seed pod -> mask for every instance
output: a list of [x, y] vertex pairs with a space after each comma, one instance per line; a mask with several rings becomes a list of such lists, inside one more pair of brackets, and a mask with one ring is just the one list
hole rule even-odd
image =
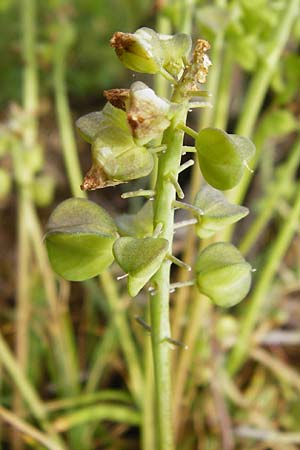
[[141, 145], [147, 144], [152, 140], [161, 136], [165, 129], [169, 127], [171, 119], [181, 106], [170, 102], [156, 95], [154, 91], [145, 84], [139, 81], [133, 83], [129, 90], [119, 89], [113, 89], [105, 92], [105, 96], [112, 105], [126, 112], [127, 121], [136, 144]]
[[114, 243], [113, 252], [116, 260], [120, 266], [128, 276], [128, 282], [127, 286], [129, 294], [133, 297], [137, 295], [159, 268], [168, 250], [168, 243], [167, 239], [149, 237], [142, 239], [138, 239], [130, 237], [121, 237]]
[[163, 65], [164, 69], [175, 77], [179, 79], [186, 65], [192, 46], [192, 41], [191, 37], [187, 34], [183, 33], [179, 33], [174, 35], [165, 35], [159, 34], [159, 38], [160, 42], [163, 52]]
[[46, 245], [50, 262], [54, 271], [65, 279], [73, 281], [79, 281], [91, 278], [106, 270], [113, 261], [112, 246], [117, 237], [117, 231], [113, 220], [105, 210], [93, 202], [84, 199], [76, 198], [72, 198], [63, 202], [55, 209], [51, 215], [47, 226], [46, 241]]
[[254, 144], [247, 138], [232, 134], [228, 134], [222, 130], [214, 128], [205, 128], [199, 132], [196, 142], [196, 147], [201, 171], [206, 181], [216, 189], [225, 190], [233, 188], [239, 183], [248, 162], [254, 156], [255, 150]]
[[204, 184], [197, 194], [194, 203], [194, 205], [200, 209], [203, 214], [197, 216], [198, 222], [196, 225], [196, 230], [199, 237], [204, 239], [213, 236], [218, 231], [229, 225], [234, 223], [246, 216], [249, 212], [248, 208], [238, 205], [231, 204], [226, 198], [223, 193], [207, 184]]
[[148, 200], [139, 211], [135, 214], [123, 214], [116, 218], [116, 221], [119, 233], [123, 236], [130, 236], [134, 237], [143, 238], [148, 236], [152, 236], [153, 230], [153, 201]]
[[179, 79], [185, 67], [192, 45], [191, 37], [187, 34], [181, 33], [174, 35], [167, 35], [159, 34], [148, 28], [144, 27], [137, 30], [134, 34], [118, 32], [114, 34], [110, 42], [112, 46], [115, 50], [117, 55], [125, 67], [138, 72], [156, 74], [163, 71], [167, 72], [172, 76]]
[[162, 66], [162, 52], [158, 35], [156, 32], [148, 28], [144, 27], [137, 30], [134, 34], [128, 33], [116, 32], [113, 36], [110, 42], [112, 47], [115, 49], [117, 55], [125, 67], [137, 72], [153, 74], [159, 73]]
[[97, 136], [92, 146], [92, 159], [93, 163], [91, 168], [85, 177], [82, 185], [82, 189], [96, 189], [114, 185], [146, 176], [153, 170], [153, 155], [144, 147], [139, 147], [135, 145], [131, 137], [125, 134], [119, 129], [114, 129], [110, 129], [111, 137], [105, 136], [103, 132]]
[[104, 107], [102, 111], [98, 111], [87, 114], [79, 118], [76, 122], [76, 126], [82, 138], [91, 144], [93, 142], [97, 135], [102, 130], [106, 128], [112, 127], [116, 127], [120, 128], [129, 133], [131, 133], [127, 122], [127, 118], [125, 112], [119, 109], [114, 107], [108, 102]]
[[232, 244], [220, 242], [208, 246], [200, 253], [196, 265], [196, 277], [199, 290], [213, 301], [216, 305], [224, 307], [230, 307], [240, 302], [249, 292], [251, 283], [251, 266], [245, 260], [238, 250]]
[[125, 112], [107, 103], [102, 112], [102, 117], [98, 125], [94, 126], [92, 122], [87, 126], [88, 120], [79, 124], [81, 128], [81, 132], [86, 134], [90, 133], [88, 138], [92, 140], [92, 166], [84, 178], [81, 188], [85, 190], [91, 190], [114, 185], [142, 177], [147, 175], [152, 171], [154, 162], [152, 154], [143, 146], [137, 146], [131, 134]]

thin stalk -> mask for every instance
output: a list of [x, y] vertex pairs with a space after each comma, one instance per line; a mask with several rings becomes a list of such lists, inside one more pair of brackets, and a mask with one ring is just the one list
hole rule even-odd
[[206, 297], [200, 294], [198, 290], [194, 289], [192, 296], [193, 300], [188, 314], [190, 318], [189, 324], [182, 338], [188, 349], [181, 350], [177, 364], [176, 373], [174, 380], [173, 406], [174, 414], [174, 428], [177, 432], [178, 435], [183, 424], [182, 417], [180, 413], [180, 409], [182, 405], [182, 401], [185, 391], [187, 379], [192, 360], [197, 339], [202, 330], [208, 314], [209, 313], [210, 305]]
[[[29, 333], [30, 303], [30, 273], [29, 271], [31, 252], [28, 231], [25, 220], [25, 213], [28, 200], [28, 194], [27, 190], [24, 186], [20, 186], [18, 200], [18, 254], [17, 277], [16, 296], [17, 302], [16, 317], [15, 321], [16, 329], [15, 345], [16, 358], [22, 369], [26, 374], [28, 366], [29, 340]], [[17, 415], [22, 415], [24, 411], [22, 404], [22, 400], [17, 390], [14, 397], [14, 409]], [[20, 439], [20, 435], [15, 435], [14, 440], [15, 448], [22, 448], [22, 444]]]
[[[23, 143], [22, 148], [18, 148], [14, 155], [16, 172], [23, 166], [24, 154], [30, 151], [36, 145], [37, 139], [38, 124], [36, 118], [38, 106], [38, 78], [35, 46], [36, 32], [36, 4], [35, 0], [22, 0], [21, 4], [22, 42], [22, 56], [24, 61], [23, 78], [23, 107], [26, 114], [27, 122], [23, 133]], [[16, 325], [16, 357], [22, 369], [26, 374], [28, 362], [29, 340], [30, 296], [30, 278], [29, 274], [30, 256], [30, 246], [28, 232], [24, 214], [27, 204], [30, 200], [29, 188], [25, 185], [26, 181], [30, 183], [32, 174], [30, 167], [24, 167], [24, 172], [28, 173], [28, 180], [19, 179], [18, 192], [18, 258], [17, 279], [16, 298], [17, 302]], [[22, 416], [23, 410], [22, 401], [18, 392], [16, 392], [14, 398], [14, 409], [17, 414]], [[19, 450], [23, 448], [23, 444], [18, 434], [13, 436], [14, 446], [15, 450]]]
[[[213, 64], [210, 70], [207, 83], [207, 90], [212, 96], [213, 102], [217, 100], [217, 94], [220, 81], [220, 75], [222, 68], [222, 58], [224, 43], [224, 32], [219, 32], [216, 36], [214, 42], [212, 43], [211, 58]], [[172, 318], [172, 336], [176, 339], [181, 339], [182, 324], [185, 316], [188, 298], [190, 291], [188, 287], [180, 289], [176, 294], [174, 301], [174, 312]], [[194, 233], [187, 233], [186, 244], [183, 259], [185, 261], [189, 264], [193, 265], [195, 254], [195, 243], [197, 238]], [[189, 197], [191, 203], [200, 187], [201, 177], [202, 179], [198, 163], [193, 165], [191, 179]], [[199, 118], [199, 129], [213, 125], [212, 124], [212, 120], [214, 112], [214, 108], [203, 109]], [[179, 270], [178, 275], [178, 281], [183, 282], [188, 281], [189, 277], [189, 273], [184, 270]], [[226, 0], [217, 0], [216, 3], [220, 6], [226, 5]], [[193, 137], [196, 138], [197, 134], [195, 131]]]
[[132, 400], [131, 396], [122, 390], [108, 389], [97, 392], [88, 394], [83, 394], [79, 396], [55, 400], [45, 403], [45, 407], [47, 411], [56, 411], [62, 409], [71, 409], [86, 405], [93, 403], [103, 402], [108, 401], [114, 401], [123, 402], [131, 404]]
[[245, 256], [257, 240], [257, 239], [268, 222], [271, 218], [274, 211], [283, 194], [287, 180], [292, 180], [299, 164], [300, 158], [300, 142], [298, 141], [294, 146], [289, 155], [288, 160], [278, 170], [278, 178], [276, 184], [272, 190], [271, 188], [269, 195], [266, 197], [264, 205], [261, 212], [250, 226], [239, 245], [239, 249]]
[[9, 424], [13, 427], [14, 431], [18, 431], [27, 437], [41, 444], [45, 447], [50, 450], [61, 450], [62, 448], [54, 439], [41, 432], [29, 424], [20, 419], [14, 414], [4, 408], [0, 406], [0, 418], [5, 422]]
[[124, 424], [135, 425], [135, 426], [140, 424], [140, 413], [137, 411], [127, 406], [119, 405], [104, 404], [102, 405], [92, 406], [87, 408], [83, 408], [76, 412], [67, 414], [56, 419], [53, 424], [55, 429], [60, 432], [65, 431], [75, 426], [81, 425], [89, 422], [107, 420]]
[[[282, 17], [278, 24], [278, 28], [274, 32], [274, 38], [272, 43], [269, 47], [269, 52], [261, 62], [259, 67], [252, 79], [248, 88], [246, 98], [242, 108], [242, 112], [236, 128], [235, 133], [247, 137], [251, 137], [262, 105], [281, 54], [288, 40], [293, 23], [298, 14], [299, 0], [288, 1]], [[237, 187], [229, 192], [228, 198], [234, 203], [241, 203], [245, 192], [244, 180]], [[250, 182], [251, 174], [246, 172], [245, 176], [247, 185]]]
[[231, 88], [232, 74], [234, 65], [233, 56], [231, 51], [229, 47], [225, 47], [224, 52], [223, 59], [220, 76], [215, 108], [214, 107], [212, 122], [214, 127], [222, 129], [226, 129], [227, 125], [230, 104], [231, 92]]
[[100, 380], [108, 362], [111, 358], [112, 354], [116, 352], [117, 337], [117, 333], [113, 319], [108, 325], [102, 338], [95, 350], [95, 354], [92, 365], [89, 370], [89, 376], [86, 384], [85, 391], [87, 393], [91, 393], [96, 390]]
[[15, 360], [1, 333], [0, 335], [0, 360], [11, 378], [16, 385], [27, 404], [28, 408], [44, 430], [54, 439], [56, 440], [57, 444], [61, 450], [65, 450], [66, 448], [63, 442], [58, 435], [53, 429], [48, 420], [47, 413], [42, 401], [40, 399], [32, 386], [26, 377], [21, 367]]
[[[158, 450], [173, 450], [174, 446], [172, 425], [171, 402], [170, 351], [169, 346], [165, 339], [170, 336], [169, 307], [170, 271], [171, 262], [166, 259], [152, 279], [155, 286], [155, 295], [152, 296], [150, 305], [152, 349], [153, 353], [155, 380], [155, 396], [157, 411], [158, 445]], [[169, 253], [172, 253], [174, 214], [173, 203], [176, 198], [176, 192], [173, 184], [170, 180], [170, 174], [173, 174], [177, 180], [177, 175], [180, 165], [184, 132], [176, 128], [175, 123], [181, 119], [185, 121], [186, 112], [181, 112], [179, 117], [176, 117], [164, 135], [163, 144], [167, 144], [167, 149], [165, 154], [161, 155], [159, 162], [156, 190], [157, 194], [154, 203], [154, 229], [157, 224], [162, 223], [163, 229], [160, 236], [168, 240], [169, 244]], [[176, 102], [176, 93], [172, 100]]]
[[72, 192], [75, 197], [85, 197], [85, 195], [80, 188], [82, 178], [79, 161], [77, 153], [76, 144], [72, 123], [72, 119], [69, 106], [66, 83], [66, 62], [68, 47], [64, 41], [64, 24], [61, 25], [61, 38], [55, 45], [55, 56], [53, 72], [54, 88], [57, 115], [60, 134], [62, 143], [62, 147], [65, 164]]
[[241, 320], [241, 325], [239, 335], [235, 346], [229, 357], [228, 364], [228, 369], [231, 374], [235, 373], [241, 366], [249, 350], [251, 335], [259, 317], [262, 306], [273, 279], [280, 264], [281, 260], [288, 248], [299, 223], [300, 207], [300, 184], [298, 184], [296, 192], [295, 202], [284, 222], [271, 249], [258, 281]]
[[[145, 331], [144, 340], [144, 365], [145, 369], [144, 382], [143, 411], [142, 416], [141, 439], [141, 445], [143, 450], [154, 450], [157, 448], [155, 432], [155, 426], [154, 393], [153, 359], [151, 345], [151, 339], [149, 335]], [[146, 321], [149, 322], [150, 309], [146, 315]]]
[[115, 323], [116, 331], [119, 338], [119, 341], [126, 359], [130, 378], [129, 387], [137, 403], [140, 404], [142, 399], [142, 392], [143, 380], [141, 368], [135, 344], [130, 330], [128, 324], [126, 316], [122, 307], [122, 303], [117, 291], [116, 285], [110, 273], [106, 270], [100, 277], [102, 287], [105, 294], [111, 310], [111, 316]]

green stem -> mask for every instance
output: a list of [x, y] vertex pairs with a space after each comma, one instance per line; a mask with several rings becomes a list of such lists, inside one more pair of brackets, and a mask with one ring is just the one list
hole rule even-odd
[[140, 424], [140, 413], [132, 408], [121, 405], [116, 405], [104, 404], [81, 409], [73, 413], [67, 414], [55, 420], [53, 426], [58, 431], [65, 431], [72, 427], [95, 421], [99, 421], [106, 420], [115, 422], [119, 422], [123, 424], [135, 425], [135, 426]]
[[100, 275], [101, 284], [109, 304], [111, 311], [111, 316], [115, 323], [116, 331], [127, 362], [130, 378], [130, 388], [137, 404], [140, 404], [142, 399], [142, 392], [143, 380], [141, 368], [135, 344], [133, 340], [131, 332], [129, 328], [126, 316], [123, 309], [122, 304], [117, 292], [116, 285], [109, 272], [105, 272]]
[[222, 64], [216, 101], [212, 122], [214, 127], [222, 129], [226, 129], [229, 112], [230, 101], [231, 87], [232, 75], [234, 63], [232, 54], [230, 48], [225, 47]]
[[251, 335], [256, 324], [264, 301], [273, 279], [279, 266], [281, 260], [287, 250], [299, 222], [300, 208], [300, 184], [298, 184], [295, 202], [278, 235], [272, 247], [260, 276], [258, 283], [256, 285], [241, 322], [241, 326], [237, 342], [232, 352], [229, 357], [228, 365], [228, 369], [231, 374], [235, 373], [241, 366], [249, 350]]
[[[235, 133], [247, 137], [251, 137], [253, 133], [254, 127], [273, 75], [282, 52], [288, 40], [293, 23], [298, 14], [299, 0], [290, 0], [287, 4], [283, 15], [278, 24], [278, 28], [274, 32], [274, 38], [269, 48], [269, 52], [264, 58], [252, 79], [248, 89], [247, 94], [239, 121], [236, 128]], [[245, 174], [246, 181], [242, 180], [238, 187], [229, 192], [229, 200], [234, 203], [241, 203], [245, 192], [245, 188], [244, 183], [248, 184], [251, 178], [251, 173]]]
[[[22, 148], [17, 148], [14, 154], [14, 158], [16, 177], [19, 183], [18, 186], [18, 265], [16, 294], [17, 298], [16, 329], [16, 357], [23, 371], [26, 373], [28, 364], [29, 336], [30, 298], [30, 278], [29, 274], [30, 256], [30, 245], [28, 231], [25, 216], [26, 207], [31, 198], [28, 186], [32, 178], [32, 171], [30, 167], [24, 167], [25, 153], [30, 152], [37, 143], [37, 139], [38, 125], [36, 116], [38, 108], [38, 79], [36, 55], [35, 50], [36, 28], [36, 4], [35, 0], [23, 0], [21, 4], [22, 40], [23, 44], [22, 51], [22, 55], [24, 60], [23, 79], [23, 105], [26, 115], [26, 126], [24, 127]], [[21, 415], [23, 411], [22, 399], [17, 391], [14, 397], [14, 409], [17, 414]], [[15, 449], [23, 449], [23, 444], [18, 433], [13, 435], [13, 444]], [[22, 178], [22, 172], [27, 174]]]
[[26, 377], [21, 367], [15, 360], [10, 350], [0, 333], [0, 359], [7, 372], [18, 388], [24, 400], [26, 401], [28, 408], [44, 430], [48, 433], [48, 435], [55, 439], [60, 449], [63, 450], [66, 448], [63, 442], [54, 431], [48, 420], [46, 411], [42, 402]]
[[300, 158], [300, 142], [298, 141], [294, 146], [294, 147], [291, 151], [287, 161], [279, 168], [277, 172], [279, 176], [276, 183], [272, 189], [271, 187], [269, 194], [264, 201], [264, 204], [261, 212], [250, 226], [239, 245], [239, 249], [245, 256], [257, 240], [268, 222], [271, 218], [273, 213], [275, 210], [278, 203], [282, 197], [285, 189], [287, 180], [292, 180], [299, 164]]
[[[141, 439], [142, 449], [145, 450], [155, 450], [157, 447], [156, 443], [155, 428], [156, 422], [155, 418], [154, 399], [154, 385], [153, 366], [153, 362], [151, 344], [151, 339], [147, 332], [144, 336], [144, 351], [145, 383], [144, 393], [142, 421]], [[147, 323], [149, 321], [150, 309], [148, 305], [149, 311], [147, 309], [146, 319]]]
[[62, 447], [53, 439], [48, 437], [46, 434], [41, 432], [29, 424], [20, 419], [15, 415], [9, 411], [4, 408], [0, 406], [0, 416], [3, 421], [6, 422], [12, 426], [14, 430], [20, 431], [23, 435], [27, 436], [43, 445], [45, 447], [50, 450], [61, 450]]
[[[158, 450], [170, 450], [174, 449], [172, 424], [171, 403], [171, 387], [169, 346], [165, 339], [166, 337], [170, 337], [169, 304], [170, 269], [171, 263], [167, 258], [152, 279], [156, 289], [155, 294], [151, 299], [150, 309], [152, 333], [151, 334], [154, 365], [155, 381], [155, 396], [157, 411], [158, 445]], [[163, 143], [167, 145], [167, 152], [160, 156], [156, 189], [157, 194], [154, 203], [154, 228], [160, 223], [164, 226], [160, 236], [168, 240], [169, 244], [169, 253], [172, 253], [174, 214], [173, 203], [176, 197], [176, 192], [174, 186], [169, 177], [171, 173], [177, 176], [180, 165], [184, 131], [176, 129], [175, 123], [180, 119], [185, 122], [186, 112], [181, 112], [164, 134]]]
[[55, 98], [58, 121], [59, 128], [62, 144], [63, 155], [72, 192], [75, 197], [85, 197], [85, 194], [81, 191], [80, 186], [82, 178], [79, 161], [77, 153], [76, 144], [72, 123], [72, 119], [70, 111], [67, 93], [67, 89], [65, 80], [66, 70], [66, 60], [68, 47], [64, 41], [64, 24], [62, 24], [60, 32], [61, 32], [61, 38], [55, 44], [54, 79], [54, 84]]

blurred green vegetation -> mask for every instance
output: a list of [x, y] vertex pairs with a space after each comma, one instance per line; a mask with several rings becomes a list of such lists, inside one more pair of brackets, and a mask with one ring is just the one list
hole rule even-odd
[[[129, 299], [122, 281], [114, 281], [119, 274], [115, 266], [101, 278], [79, 284], [69, 283], [55, 277], [49, 266], [43, 243], [44, 224], [57, 203], [71, 195], [83, 195], [79, 188], [81, 177], [76, 148], [83, 166], [88, 167], [89, 151], [74, 135], [74, 120], [102, 102], [102, 90], [112, 87], [128, 87], [133, 74], [123, 70], [108, 42], [115, 30], [132, 32], [140, 26], [152, 26], [164, 33], [185, 30], [192, 24], [193, 38], [204, 37], [210, 41], [212, 65], [207, 88], [212, 94], [213, 108], [191, 114], [190, 123], [195, 129], [210, 126], [223, 128], [253, 138], [258, 151], [250, 164], [256, 173], [248, 173], [237, 190], [228, 192], [229, 200], [249, 206], [251, 213], [243, 223], [220, 235], [219, 239], [231, 239], [256, 269], [252, 291], [245, 302], [229, 311], [214, 307], [190, 287], [175, 290], [171, 302], [173, 337], [189, 345], [188, 350], [173, 351], [174, 409], [177, 448], [181, 450], [267, 450], [297, 450], [300, 446], [299, 412], [300, 297], [300, 191], [299, 178], [300, 156], [299, 126], [300, 106], [300, 12], [298, 0], [171, 0], [167, 1], [105, 0], [0, 0], [0, 104], [1, 112], [0, 141], [0, 399], [0, 449], [106, 450], [155, 450], [155, 412], [148, 333], [133, 319], [137, 314], [147, 320], [145, 292], [135, 301]], [[114, 216], [128, 209], [132, 214], [141, 204], [136, 200], [120, 200], [121, 187], [90, 194], [91, 198], [107, 207]], [[24, 57], [24, 18], [27, 6], [34, 3], [37, 8], [33, 64]], [[175, 234], [175, 254], [192, 262], [199, 245], [189, 228]], [[200, 186], [199, 174], [194, 170], [180, 179], [191, 199]], [[178, 269], [173, 272], [173, 281], [187, 282], [187, 273]], [[32, 64], [33, 85], [27, 91], [25, 69]]]

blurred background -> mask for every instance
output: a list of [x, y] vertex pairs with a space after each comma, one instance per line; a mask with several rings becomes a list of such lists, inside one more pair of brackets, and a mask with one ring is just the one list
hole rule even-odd
[[[104, 104], [103, 89], [128, 88], [133, 81], [141, 80], [156, 88], [161, 95], [168, 95], [165, 82], [123, 69], [108, 41], [115, 31], [132, 32], [145, 25], [161, 33], [190, 32], [194, 38], [203, 37], [211, 43], [210, 59], [213, 63], [206, 88], [212, 95], [213, 108], [190, 113], [189, 125], [195, 129], [212, 126], [249, 137], [256, 143], [257, 153], [251, 164], [254, 174], [249, 171], [238, 188], [228, 193], [229, 200], [250, 207], [250, 215], [235, 227], [225, 231], [219, 238], [233, 241], [256, 270], [251, 294], [242, 304], [229, 310], [215, 308], [191, 288], [176, 291], [171, 297], [173, 336], [189, 346], [189, 350], [174, 349], [174, 416], [178, 450], [256, 449], [293, 450], [300, 448], [300, 183], [299, 178], [300, 150], [299, 131], [300, 95], [300, 12], [298, 0], [146, 0], [142, 2], [135, 0], [0, 0], [0, 120], [0, 450], [41, 449], [154, 450], [155, 409], [152, 392], [153, 386], [148, 334], [135, 320], [136, 314], [145, 318], [147, 301], [146, 292], [132, 301], [125, 292], [125, 282], [115, 282], [120, 270], [113, 266], [110, 274], [82, 283], [69, 283], [56, 277], [50, 268], [43, 244], [45, 225], [51, 212], [59, 202], [72, 196], [82, 196], [79, 185], [90, 164], [90, 148], [76, 133], [74, 123], [82, 115], [102, 108]], [[129, 188], [119, 186], [90, 193], [89, 198], [102, 205], [115, 217], [121, 213], [138, 211], [141, 200], [122, 200], [119, 195]], [[174, 248], [176, 255], [192, 261], [199, 243], [186, 230], [176, 233]], [[197, 169], [184, 172], [180, 181], [188, 199], [193, 198], [201, 182]], [[148, 186], [149, 179], [129, 184], [131, 189]], [[186, 281], [184, 273], [174, 270], [173, 281]]]

